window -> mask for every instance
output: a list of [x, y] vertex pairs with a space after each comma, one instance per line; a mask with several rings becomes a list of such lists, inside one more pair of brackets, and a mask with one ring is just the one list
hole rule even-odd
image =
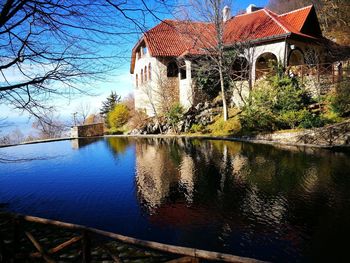
[[144, 80], [146, 83], [147, 79], [147, 66], [145, 66], [144, 71]]
[[142, 51], [143, 55], [147, 54], [147, 47], [143, 46], [145, 47], [142, 47]]
[[138, 74], [136, 74], [136, 79], [135, 77], [136, 85], [136, 89], [138, 86]]
[[180, 78], [182, 79], [186, 79], [186, 72], [187, 74], [186, 69], [186, 64], [182, 63], [182, 65], [180, 67]]
[[149, 73], [148, 78], [150, 81], [151, 79], [151, 63], [149, 63], [148, 70], [148, 75]]
[[143, 82], [143, 69], [141, 69], [141, 75], [140, 73], [141, 77], [141, 85]]
[[174, 62], [170, 62], [167, 67], [167, 77], [177, 77], [179, 72], [178, 66], [177, 66], [176, 62], [172, 61]]

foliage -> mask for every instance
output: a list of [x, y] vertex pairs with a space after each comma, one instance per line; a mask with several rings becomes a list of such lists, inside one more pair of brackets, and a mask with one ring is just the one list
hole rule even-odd
[[282, 13], [297, 9], [312, 4], [314, 4], [317, 13], [321, 28], [326, 37], [330, 39], [334, 39], [340, 44], [346, 45], [350, 44], [350, 7], [347, 0], [301, 0], [297, 1], [293, 0], [270, 0], [268, 6], [270, 8], [274, 11], [278, 13]]
[[341, 116], [345, 117], [350, 115], [350, 85], [349, 81], [345, 81], [343, 82], [342, 82], [337, 86], [336, 91], [332, 99], [331, 100], [331, 106], [333, 110]]
[[106, 101], [102, 102], [102, 108], [100, 109], [100, 113], [102, 116], [106, 116], [109, 112], [113, 110], [118, 103], [120, 103], [121, 99], [121, 97], [115, 92], [111, 91], [111, 93], [106, 99]]
[[[196, 86], [203, 92], [207, 95], [210, 100], [218, 96], [220, 91], [220, 77], [219, 72], [216, 68], [212, 66], [210, 58], [209, 60], [202, 59], [194, 62], [193, 65], [194, 73], [193, 71], [193, 76], [196, 82]], [[223, 63], [222, 68], [225, 93], [230, 89], [232, 81], [237, 75], [232, 73], [232, 68], [241, 62], [238, 55], [239, 53], [235, 50], [224, 50], [223, 55]], [[238, 67], [243, 67], [243, 65], [238, 65]]]
[[123, 104], [117, 104], [112, 111], [108, 113], [107, 117], [108, 123], [111, 128], [119, 128], [123, 126], [128, 120], [130, 116], [130, 113], [128, 107]]
[[125, 130], [123, 129], [113, 127], [108, 129], [105, 132], [106, 135], [120, 135], [124, 134]]
[[324, 125], [325, 121], [319, 114], [309, 112], [307, 107], [312, 101], [310, 96], [303, 87], [299, 85], [298, 80], [285, 75], [280, 69], [280, 66], [277, 65], [274, 75], [270, 76], [267, 80], [259, 83], [253, 90], [250, 95], [248, 103], [243, 110], [241, 117], [242, 125], [246, 130], [269, 131], [300, 127], [305, 128], [318, 127]]
[[205, 127], [203, 125], [199, 124], [192, 124], [190, 129], [190, 133], [200, 133], [204, 131], [205, 129]]
[[175, 132], [178, 132], [177, 128], [177, 124], [182, 120], [184, 114], [184, 110], [182, 106], [178, 103], [175, 103], [166, 114], [167, 119], [169, 124], [174, 128]]
[[222, 117], [217, 118], [215, 122], [212, 124], [208, 126], [208, 129], [212, 135], [219, 136], [223, 136], [232, 135], [238, 133], [241, 129], [241, 124], [239, 119], [238, 116], [237, 116], [229, 118], [227, 121], [224, 121]]

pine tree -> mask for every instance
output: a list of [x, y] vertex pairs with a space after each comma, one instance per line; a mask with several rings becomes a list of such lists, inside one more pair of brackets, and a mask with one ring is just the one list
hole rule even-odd
[[111, 94], [107, 97], [106, 101], [102, 102], [102, 108], [100, 109], [100, 113], [102, 116], [106, 116], [109, 112], [113, 110], [116, 105], [121, 102], [121, 96], [117, 95], [117, 93], [112, 91], [111, 90]]

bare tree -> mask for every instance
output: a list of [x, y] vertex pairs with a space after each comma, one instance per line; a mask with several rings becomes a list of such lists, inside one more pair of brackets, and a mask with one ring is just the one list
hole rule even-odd
[[78, 118], [78, 124], [84, 124], [86, 120], [86, 119], [91, 112], [91, 104], [87, 102], [81, 102], [76, 109], [76, 114]]
[[[26, 111], [39, 118], [51, 105], [47, 102], [49, 97], [53, 95], [59, 95], [68, 97], [76, 94], [89, 93], [86, 84], [82, 89], [82, 83], [89, 84], [95, 78], [100, 77], [117, 67], [116, 60], [129, 59], [122, 54], [124, 53], [108, 52], [130, 40], [134, 41], [136, 35], [146, 29], [146, 20], [150, 14], [155, 20], [158, 16], [144, 0], [129, 1], [113, 0], [100, 1], [84, 0], [6, 0], [0, 2], [0, 45], [1, 49], [0, 64], [0, 102], [14, 108]], [[106, 48], [111, 45], [114, 48]]]
[[66, 125], [62, 122], [60, 121], [59, 116], [55, 115], [53, 111], [46, 111], [45, 116], [36, 119], [33, 123], [33, 128], [39, 131], [39, 138], [42, 139], [58, 138], [62, 136], [64, 131], [66, 130]]
[[170, 111], [171, 107], [179, 100], [179, 96], [177, 92], [176, 84], [178, 81], [178, 77], [172, 78], [167, 77], [166, 69], [161, 68], [161, 69], [152, 71], [152, 79], [147, 82], [141, 83], [139, 89], [141, 90], [140, 95], [142, 96], [141, 103], [147, 107], [149, 114], [154, 116], [159, 124], [161, 121], [161, 117]]
[[[195, 44], [194, 48], [199, 55], [193, 62], [193, 67], [195, 74], [199, 72], [205, 72], [206, 75], [218, 75], [218, 83], [220, 88], [223, 107], [223, 117], [225, 121], [228, 119], [228, 108], [226, 96], [225, 73], [225, 59], [224, 55], [225, 51], [224, 40], [224, 21], [222, 11], [225, 5], [229, 4], [229, 1], [221, 0], [207, 0], [203, 1], [197, 0], [190, 0], [190, 6], [187, 10], [183, 10], [182, 14], [188, 22], [186, 25], [179, 29], [182, 33], [192, 37]], [[207, 23], [195, 23], [199, 20]]]

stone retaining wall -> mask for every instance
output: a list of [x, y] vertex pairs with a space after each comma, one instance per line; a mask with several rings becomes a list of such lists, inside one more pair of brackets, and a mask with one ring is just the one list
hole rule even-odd
[[71, 128], [71, 136], [72, 138], [85, 137], [102, 136], [104, 133], [104, 124], [102, 123], [95, 123], [97, 124], [93, 124], [85, 125], [75, 126]]
[[259, 134], [255, 136], [246, 139], [253, 140], [260, 140], [276, 142], [290, 144], [304, 144], [324, 146], [350, 146], [350, 120], [340, 123], [320, 128], [299, 131], [293, 132], [279, 132], [268, 134]]

